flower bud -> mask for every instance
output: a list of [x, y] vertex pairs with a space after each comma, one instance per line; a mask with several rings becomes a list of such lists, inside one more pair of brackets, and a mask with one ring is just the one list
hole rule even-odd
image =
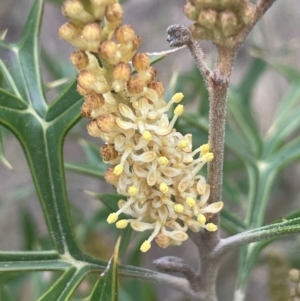
[[123, 15], [123, 11], [122, 6], [118, 3], [114, 3], [112, 4], [111, 4], [106, 7], [105, 16], [108, 21], [114, 23], [119, 21], [120, 22], [122, 21]]
[[144, 88], [144, 82], [142, 78], [137, 75], [132, 75], [134, 76], [131, 76], [127, 84], [127, 88], [129, 93], [132, 94], [136, 95], [137, 94], [141, 94], [143, 92]]
[[155, 241], [158, 246], [162, 248], [167, 248], [171, 243], [171, 239], [167, 236], [161, 233], [160, 233], [155, 237]]
[[134, 36], [132, 39], [132, 51], [136, 51], [139, 46], [141, 42], [141, 40], [139, 36]]
[[243, 11], [242, 15], [242, 19], [245, 24], [247, 24], [254, 20], [255, 19], [256, 11], [255, 6], [250, 4], [248, 4], [248, 5]]
[[131, 73], [131, 69], [129, 64], [121, 62], [122, 63], [118, 63], [114, 68], [113, 73], [113, 78], [116, 80], [118, 80], [126, 82], [129, 80]]
[[102, 94], [99, 94], [92, 90], [90, 90], [84, 95], [85, 97], [85, 101], [91, 108], [92, 109], [96, 110], [101, 108], [101, 107], [105, 102], [104, 98]]
[[73, 41], [71, 40], [77, 39], [80, 34], [81, 34], [81, 30], [78, 26], [71, 22], [68, 22], [59, 27], [59, 35], [61, 39], [66, 40], [66, 41], [71, 43]]
[[150, 83], [154, 81], [156, 77], [157, 73], [157, 71], [154, 67], [150, 66], [148, 71], [150, 75], [150, 77], [148, 81], [146, 82], [149, 83]]
[[152, 81], [147, 87], [152, 89], [156, 91], [159, 97], [162, 97], [164, 92], [164, 87], [162, 82], [158, 81]]
[[214, 10], [210, 9], [206, 9], [204, 10], [203, 10], [199, 13], [198, 22], [200, 24], [204, 27], [210, 29], [214, 28], [216, 22], [217, 16], [217, 12]]
[[109, 59], [114, 57], [117, 51], [117, 44], [113, 41], [105, 41], [101, 43], [98, 50], [99, 52], [99, 54], [102, 58]]
[[89, 93], [90, 90], [83, 88], [78, 82], [77, 85], [77, 90], [79, 93], [80, 94], [84, 96]]
[[86, 11], [85, 11], [83, 6], [81, 2], [77, 0], [66, 0], [63, 5], [62, 10], [63, 13], [68, 19], [73, 20], [81, 21], [82, 23], [86, 23], [90, 22], [94, 20], [94, 16], [93, 16]]
[[119, 176], [114, 173], [114, 167], [111, 167], [109, 168], [105, 171], [104, 178], [107, 183], [113, 185], [113, 186], [117, 186], [119, 180]]
[[104, 161], [110, 161], [118, 157], [118, 153], [115, 149], [113, 144], [106, 144], [100, 148], [100, 154]]
[[112, 132], [112, 130], [115, 126], [116, 124], [115, 120], [115, 116], [111, 114], [104, 114], [99, 116], [98, 116], [96, 120], [98, 128], [103, 132], [106, 133]]
[[105, 82], [104, 78], [100, 78], [96, 76], [91, 72], [87, 70], [83, 70], [79, 73], [78, 78], [78, 84], [84, 88], [85, 89], [90, 90], [94, 90], [96, 93], [101, 94], [108, 93], [106, 92], [110, 91], [110, 86]]
[[227, 37], [236, 33], [238, 29], [238, 21], [236, 15], [231, 11], [224, 11], [219, 14], [220, 22], [224, 36], [226, 36]]
[[193, 21], [197, 21], [199, 13], [199, 9], [198, 11], [197, 8], [193, 5], [191, 3], [187, 3], [184, 7], [184, 13], [187, 18]]
[[81, 108], [81, 114], [83, 118], [90, 118], [92, 109], [90, 108], [86, 102], [84, 102]]
[[96, 119], [95, 121], [94, 119], [90, 121], [87, 126], [87, 131], [90, 136], [95, 137], [101, 137], [103, 134], [98, 127], [97, 124]]
[[122, 44], [130, 41], [134, 38], [135, 34], [135, 33], [132, 27], [128, 25], [121, 25], [115, 30], [114, 34], [117, 41]]
[[87, 67], [89, 61], [88, 57], [84, 51], [76, 51], [72, 53], [70, 58], [71, 62], [75, 67], [79, 71]]
[[134, 68], [138, 71], [147, 71], [149, 69], [150, 65], [150, 61], [148, 55], [145, 53], [138, 53], [133, 57], [132, 61]]
[[88, 41], [94, 42], [95, 41], [100, 41], [101, 37], [102, 29], [98, 23], [94, 22], [95, 23], [90, 23], [85, 25], [82, 31], [82, 35], [85, 40]]

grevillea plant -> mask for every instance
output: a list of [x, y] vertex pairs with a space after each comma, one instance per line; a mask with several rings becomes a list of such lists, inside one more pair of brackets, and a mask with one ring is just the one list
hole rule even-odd
[[[300, 127], [299, 112], [300, 74], [279, 64], [274, 66], [286, 76], [291, 85], [266, 136], [262, 138], [251, 109], [251, 95], [258, 77], [268, 65], [266, 60], [257, 57], [240, 85], [229, 89], [230, 77], [236, 55], [248, 34], [275, 1], [261, 0], [254, 4], [247, 0], [189, 0], [182, 9], [185, 16], [193, 22], [188, 28], [178, 24], [168, 27], [166, 37], [171, 47], [188, 49], [201, 73], [202, 79], [194, 74], [189, 77], [190, 83], [205, 104], [195, 113], [185, 113], [182, 103], [191, 101], [192, 93], [183, 94], [181, 88], [188, 77], [183, 76], [169, 89], [164, 87], [154, 66], [167, 52], [155, 61], [152, 55], [138, 51], [143, 38], [138, 36], [130, 25], [123, 23], [123, 6], [116, 0], [65, 0], [61, 10], [68, 21], [59, 28], [59, 36], [77, 49], [71, 55], [71, 61], [79, 73], [77, 78], [68, 83], [54, 101], [47, 102], [40, 70], [39, 35], [43, 6], [43, 0], [35, 0], [19, 43], [6, 43], [4, 32], [0, 44], [0, 70], [4, 80], [0, 89], [0, 123], [15, 135], [23, 148], [46, 222], [52, 247], [20, 251], [0, 251], [0, 279], [3, 283], [20, 281], [23, 272], [60, 271], [41, 281], [40, 285], [44, 290], [31, 296], [31, 300], [91, 300], [155, 300], [151, 287], [143, 285], [139, 293], [126, 281], [118, 289], [118, 275], [166, 285], [183, 293], [188, 300], [207, 301], [225, 300], [216, 294], [216, 281], [220, 264], [225, 256], [234, 249], [240, 251], [236, 289], [233, 293], [233, 301], [245, 301], [247, 285], [254, 265], [262, 249], [276, 239], [300, 232], [300, 211], [296, 210], [279, 221], [264, 225], [264, 219], [274, 181], [282, 168], [300, 158], [300, 139], [290, 135]], [[86, 232], [99, 223], [108, 231], [121, 233], [109, 262], [90, 256], [73, 226], [67, 193], [64, 168], [104, 180], [115, 188], [116, 195], [89, 193], [105, 204], [92, 221], [81, 223]], [[80, 142], [87, 156], [87, 164], [64, 163], [62, 152], [65, 136], [82, 117], [86, 118], [87, 132], [100, 147], [100, 154], [90, 142]], [[181, 257], [166, 256], [155, 260], [154, 265], [160, 272], [141, 268], [139, 259], [146, 252], [154, 252], [152, 245], [159, 245], [168, 256], [169, 245], [182, 245], [190, 237], [199, 252], [200, 270], [189, 267]], [[236, 160], [234, 166], [242, 166], [244, 181], [248, 180], [248, 187], [239, 187], [239, 180], [227, 180], [226, 159], [223, 176], [224, 147]], [[216, 64], [212, 70], [207, 64], [197, 40], [210, 40], [217, 49]], [[230, 199], [239, 199], [236, 203], [244, 210], [245, 220], [229, 211]], [[14, 300], [8, 285], [1, 288], [1, 300]], [[138, 266], [120, 264], [126, 250], [133, 243], [134, 247], [127, 251], [127, 257]], [[295, 288], [290, 296], [287, 287], [283, 294], [286, 301], [298, 294]], [[225, 127], [227, 102], [231, 121], [227, 127], [225, 140]], [[9, 168], [1, 143], [0, 153], [2, 162]], [[132, 229], [143, 233], [131, 237]], [[86, 284], [85, 295], [80, 290], [82, 283]], [[231, 189], [233, 182], [238, 182], [235, 192]], [[222, 227], [227, 234], [219, 235]], [[299, 274], [292, 279], [297, 283]], [[106, 249], [104, 240], [100, 248]], [[181, 276], [168, 275], [175, 272]]]

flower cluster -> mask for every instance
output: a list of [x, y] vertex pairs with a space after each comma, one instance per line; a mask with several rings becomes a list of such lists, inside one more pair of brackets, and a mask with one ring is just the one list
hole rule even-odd
[[[118, 193], [126, 196], [128, 200], [119, 200], [119, 211], [109, 214], [107, 223], [116, 223], [117, 228], [125, 228], [128, 224], [137, 231], [151, 230], [152, 234], [141, 246], [141, 251], [145, 252], [150, 249], [153, 239], [161, 247], [165, 248], [171, 244], [179, 244], [188, 238], [187, 229], [197, 232], [201, 230], [216, 231], [217, 225], [205, 222], [211, 215], [220, 211], [223, 206], [222, 202], [207, 204], [210, 188], [203, 176], [198, 173], [205, 164], [214, 158], [207, 144], [192, 150], [192, 134], [183, 135], [174, 129], [175, 122], [185, 109], [180, 103], [183, 98], [183, 93], [176, 93], [167, 104], [163, 98], [164, 87], [162, 83], [156, 79], [156, 71], [150, 64], [149, 56], [144, 53], [136, 53], [140, 40], [131, 27], [122, 23], [123, 10], [119, 3], [113, 0], [90, 0], [89, 5], [85, 8], [79, 0], [67, 0], [63, 7], [63, 12], [70, 21], [60, 28], [60, 36], [80, 50], [72, 54], [71, 61], [78, 70], [78, 90], [84, 97], [85, 101], [82, 108], [82, 115], [90, 120], [86, 130], [92, 137], [101, 137], [106, 144], [100, 148], [100, 153], [104, 161], [112, 166], [105, 173], [105, 180], [116, 187]], [[121, 213], [127, 213], [131, 218], [118, 220]], [[167, 112], [173, 108], [173, 118], [169, 121]]]
[[236, 35], [243, 27], [253, 20], [253, 17], [255, 13], [254, 6], [246, 0], [188, 0], [188, 3], [185, 5], [184, 10], [185, 15], [191, 20], [195, 22], [194, 24], [189, 27], [195, 39], [204, 40], [210, 40], [219, 45], [225, 43], [229, 37]]

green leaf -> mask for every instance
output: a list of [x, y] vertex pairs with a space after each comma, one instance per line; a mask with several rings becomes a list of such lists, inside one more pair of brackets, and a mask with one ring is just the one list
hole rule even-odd
[[120, 245], [121, 237], [119, 237], [115, 246], [113, 255], [109, 261], [106, 269], [100, 276], [88, 300], [89, 301], [118, 301], [118, 267], [119, 249]]
[[246, 74], [237, 88], [237, 93], [241, 96], [241, 100], [248, 110], [251, 106], [252, 94], [257, 83], [260, 78], [260, 75], [266, 70], [267, 64], [264, 59], [258, 58], [253, 58], [249, 68], [248, 69]]
[[269, 60], [269, 64], [271, 64], [274, 69], [275, 69], [291, 83], [300, 83], [300, 72], [292, 67], [289, 66], [280, 62], [271, 60], [270, 62]]
[[0, 68], [8, 83], [14, 92], [16, 96], [21, 98], [26, 102], [34, 107], [39, 116], [43, 116], [47, 107], [45, 99], [39, 61], [39, 36], [44, 4], [42, 0], [35, 0], [23, 30], [21, 40], [16, 44], [10, 45], [4, 42], [0, 42], [0, 56], [5, 59], [1, 61]]
[[239, 135], [240, 139], [246, 141], [250, 148], [254, 154], [259, 155], [261, 148], [261, 139], [259, 133], [258, 125], [252, 113], [252, 110], [250, 106], [247, 106], [243, 100], [243, 96], [238, 94], [231, 90], [229, 90], [228, 97], [228, 107], [230, 115], [234, 118], [236, 125], [231, 127], [232, 131]]
[[300, 110], [300, 84], [296, 85], [292, 85], [283, 98], [278, 107], [273, 123], [268, 131], [266, 135], [266, 140], [263, 157], [266, 157], [273, 153], [284, 141], [290, 135], [300, 126], [300, 122], [298, 117]]
[[64, 273], [48, 290], [45, 294], [38, 299], [38, 301], [54, 301], [52, 300], [61, 301], [68, 301], [71, 297], [77, 288], [80, 283], [87, 274], [89, 270], [89, 266], [85, 266], [81, 267], [71, 267], [67, 270]]
[[37, 237], [36, 226], [31, 214], [26, 208], [22, 208], [21, 213], [21, 233], [23, 233], [22, 238], [23, 236], [24, 242], [24, 249], [27, 250], [32, 250], [34, 249], [34, 245], [37, 241]]
[[14, 300], [10, 294], [6, 287], [0, 287], [0, 300], [10, 301], [14, 301]]
[[4, 166], [11, 170], [13, 169], [12, 165], [9, 162], [5, 156], [4, 151], [3, 138], [2, 129], [0, 126], [0, 160]]

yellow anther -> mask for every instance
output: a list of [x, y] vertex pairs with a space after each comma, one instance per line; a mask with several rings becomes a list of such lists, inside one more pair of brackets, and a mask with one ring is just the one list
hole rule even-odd
[[164, 156], [162, 156], [157, 159], [159, 164], [165, 166], [169, 163], [169, 160]]
[[214, 158], [214, 154], [210, 152], [207, 153], [201, 157], [207, 162], [209, 162], [213, 160]]
[[118, 164], [120, 165], [116, 165], [114, 168], [114, 169], [113, 173], [118, 176], [122, 174], [123, 173], [123, 169], [124, 169], [122, 165]]
[[152, 133], [151, 135], [150, 131], [144, 131], [142, 135], [143, 138], [147, 141], [151, 141], [152, 137]]
[[129, 187], [127, 192], [128, 192], [130, 196], [135, 196], [137, 194], [138, 190], [136, 187], [132, 186]]
[[117, 221], [118, 217], [119, 216], [115, 213], [111, 213], [107, 218], [107, 222], [110, 224], [115, 223]]
[[188, 142], [185, 140], [180, 140], [178, 143], [178, 147], [182, 149], [186, 148], [187, 146], [188, 148]]
[[209, 152], [209, 144], [204, 144], [200, 146], [200, 149], [199, 147], [202, 156]]
[[202, 225], [204, 225], [206, 221], [206, 217], [202, 214], [199, 214], [197, 217], [197, 221]]
[[169, 188], [166, 183], [161, 183], [160, 186], [160, 188], [159, 188], [162, 193], [166, 194], [169, 190]]
[[217, 225], [216, 225], [212, 223], [208, 223], [206, 226], [206, 230], [210, 232], [214, 232], [217, 231], [218, 228]]
[[175, 103], [179, 103], [183, 98], [184, 97], [183, 93], [179, 92], [180, 93], [175, 93], [172, 98], [172, 99]]
[[123, 229], [127, 227], [128, 225], [128, 221], [124, 219], [122, 220], [121, 220], [116, 223], [116, 227], [120, 229]]
[[188, 197], [186, 200], [187, 205], [192, 208], [193, 207], [196, 205], [196, 200], [193, 198], [192, 197]]
[[184, 106], [182, 105], [177, 105], [177, 106], [174, 111], [174, 114], [180, 116], [184, 111]]
[[175, 204], [174, 207], [174, 211], [177, 213], [182, 213], [184, 210], [184, 206], [180, 204]]
[[147, 240], [145, 241], [144, 241], [140, 248], [140, 251], [143, 252], [147, 252], [151, 247], [151, 243]]

